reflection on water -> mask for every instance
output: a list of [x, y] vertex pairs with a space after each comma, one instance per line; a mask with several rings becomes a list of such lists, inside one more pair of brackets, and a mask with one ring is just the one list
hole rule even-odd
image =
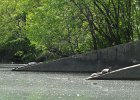
[[29, 72], [13, 72], [7, 69], [1, 69], [0, 72], [0, 100], [139, 100], [140, 98], [139, 93], [140, 95], [140, 81], [123, 81], [95, 80], [83, 80], [88, 76], [91, 74], [82, 74], [62, 73], [49, 73]]

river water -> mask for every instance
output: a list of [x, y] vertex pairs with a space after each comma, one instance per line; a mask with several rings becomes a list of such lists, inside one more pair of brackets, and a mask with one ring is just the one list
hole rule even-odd
[[140, 100], [140, 81], [125, 81], [105, 80], [84, 80], [91, 74], [87, 74], [67, 73], [59, 73], [31, 72], [13, 72], [8, 68], [1, 68], [0, 71], [0, 100]]

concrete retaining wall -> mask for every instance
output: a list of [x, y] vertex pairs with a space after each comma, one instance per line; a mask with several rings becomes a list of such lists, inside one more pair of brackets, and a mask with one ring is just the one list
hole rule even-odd
[[113, 70], [128, 66], [129, 66], [140, 63], [140, 41], [137, 42], [129, 43], [115, 46], [100, 50], [91, 52], [85, 54], [77, 55], [70, 57], [61, 59], [47, 63], [44, 63], [36, 65], [28, 66], [16, 69], [17, 70], [35, 71], [58, 71], [63, 72], [61, 71], [72, 72], [94, 72], [102, 70], [104, 68], [109, 67], [111, 66]]
[[127, 67], [117, 70], [110, 72], [106, 74], [101, 75], [95, 78], [91, 78], [94, 79], [102, 79], [103, 81], [103, 79], [107, 80], [107, 79], [122, 80], [140, 80], [140, 64], [138, 64], [136, 65]]

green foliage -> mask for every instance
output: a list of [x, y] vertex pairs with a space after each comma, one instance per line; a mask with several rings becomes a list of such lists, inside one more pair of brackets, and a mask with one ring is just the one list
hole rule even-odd
[[[105, 0], [107, 1], [101, 0], [92, 0], [84, 1], [70, 0], [73, 4], [74, 5], [76, 6], [80, 13], [88, 23], [89, 30], [92, 38], [93, 43], [93, 47], [94, 49], [103, 48], [109, 46], [117, 45], [122, 43], [126, 43], [132, 41], [133, 41], [134, 31], [135, 33], [134, 25], [136, 25], [132, 23], [134, 23], [133, 14], [133, 8], [134, 4], [133, 4], [135, 0]], [[83, 18], [80, 19], [83, 20]], [[137, 12], [138, 14], [138, 11]]]
[[30, 41], [25, 36], [24, 38], [20, 38], [14, 39], [10, 41], [8, 40], [1, 44], [0, 51], [0, 58], [1, 56], [0, 61], [3, 62], [8, 62], [12, 61], [16, 63], [24, 63], [22, 62], [26, 63], [24, 62], [34, 61], [36, 57], [36, 51], [35, 46], [31, 45]]
[[90, 50], [94, 50], [107, 47], [129, 42], [140, 39], [140, 19], [139, 21], [140, 15], [140, 5], [139, 0], [13, 0], [11, 3], [11, 0], [1, 0], [0, 3], [0, 49], [1, 61], [7, 58], [7, 61], [13, 61], [26, 62], [36, 60], [45, 59], [47, 58], [48, 60], [55, 59], [72, 55], [79, 53], [83, 53]]

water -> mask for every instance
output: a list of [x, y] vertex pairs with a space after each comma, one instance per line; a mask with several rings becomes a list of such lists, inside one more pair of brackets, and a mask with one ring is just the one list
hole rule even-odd
[[139, 97], [140, 91], [140, 81], [122, 81], [102, 80], [84, 80], [91, 74], [84, 74], [64, 73], [50, 73], [30, 72], [13, 72], [6, 68], [1, 68], [0, 71], [0, 100], [140, 100], [140, 95]]

